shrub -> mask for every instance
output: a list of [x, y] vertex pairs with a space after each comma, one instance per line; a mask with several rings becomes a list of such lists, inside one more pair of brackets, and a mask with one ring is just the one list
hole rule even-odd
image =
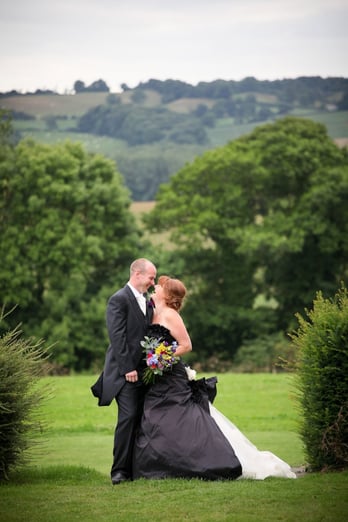
[[[46, 352], [42, 347], [43, 341], [26, 340], [21, 338], [21, 331], [17, 328], [0, 337], [0, 481], [8, 478], [9, 471], [17, 466], [26, 462], [29, 455], [28, 451], [36, 441], [36, 436], [42, 429], [42, 421], [37, 407], [42, 401], [45, 395], [43, 388], [40, 384], [39, 379], [43, 363], [46, 358]], [[4, 318], [0, 316], [0, 321]]]
[[337, 469], [346, 468], [348, 464], [348, 304], [347, 289], [342, 285], [341, 289], [337, 292], [333, 299], [324, 299], [320, 291], [318, 292], [311, 311], [306, 311], [308, 321], [298, 314], [299, 327], [296, 333], [291, 336], [296, 348], [295, 361], [297, 398], [302, 415], [300, 430], [301, 435], [310, 467], [314, 470]]
[[249, 373], [260, 372], [273, 372], [282, 371], [284, 368], [283, 360], [289, 361], [293, 359], [293, 350], [291, 344], [288, 339], [284, 336], [283, 332], [276, 332], [272, 334], [266, 334], [254, 339], [245, 341], [238, 350], [233, 361], [234, 365], [233, 367], [234, 371]]

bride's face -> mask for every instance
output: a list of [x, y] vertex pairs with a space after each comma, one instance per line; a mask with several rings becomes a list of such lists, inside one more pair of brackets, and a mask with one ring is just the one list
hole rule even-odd
[[158, 303], [162, 301], [163, 301], [164, 297], [163, 287], [161, 285], [157, 284], [155, 286], [155, 293], [154, 291], [153, 297], [154, 301]]

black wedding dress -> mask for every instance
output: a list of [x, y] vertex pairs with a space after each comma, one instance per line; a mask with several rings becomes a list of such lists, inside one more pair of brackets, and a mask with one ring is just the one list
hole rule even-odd
[[[133, 464], [133, 479], [142, 477], [154, 479], [167, 478], [198, 478], [210, 480], [237, 479], [242, 473], [241, 465], [231, 445], [222, 432], [209, 412], [208, 398], [204, 392], [204, 380], [200, 381], [203, 386], [203, 393], [188, 380], [184, 364], [180, 361], [161, 376], [156, 376], [156, 382], [149, 387], [145, 397], [143, 414], [135, 442]], [[167, 329], [159, 325], [151, 325], [147, 334], [150, 337], [161, 337], [170, 342], [174, 340]]]
[[[208, 480], [237, 479], [242, 478], [260, 480], [270, 477], [296, 478], [296, 474], [291, 469], [289, 465], [271, 452], [258, 450], [238, 429], [234, 424], [212, 405], [216, 392], [213, 379], [188, 380], [188, 373], [183, 363], [179, 362], [161, 376], [157, 376], [154, 384], [150, 386], [145, 397], [143, 414], [135, 442], [133, 464], [133, 479], [142, 477], [151, 479], [168, 478], [199, 478]], [[168, 329], [158, 325], [150, 325], [147, 335], [151, 337], [161, 337], [169, 342], [174, 340]]]

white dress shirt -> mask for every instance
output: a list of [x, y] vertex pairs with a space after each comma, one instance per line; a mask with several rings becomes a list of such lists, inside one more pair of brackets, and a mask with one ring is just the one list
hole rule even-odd
[[136, 289], [128, 282], [127, 284], [128, 284], [137, 300], [141, 310], [142, 310], [143, 314], [146, 315], [146, 300], [143, 294], [141, 293]]

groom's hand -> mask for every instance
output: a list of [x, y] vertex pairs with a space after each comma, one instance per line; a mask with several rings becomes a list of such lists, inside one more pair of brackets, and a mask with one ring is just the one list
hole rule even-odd
[[132, 370], [134, 371], [128, 372], [129, 373], [125, 374], [125, 378], [127, 382], [137, 382], [138, 380], [138, 374], [136, 370]]

